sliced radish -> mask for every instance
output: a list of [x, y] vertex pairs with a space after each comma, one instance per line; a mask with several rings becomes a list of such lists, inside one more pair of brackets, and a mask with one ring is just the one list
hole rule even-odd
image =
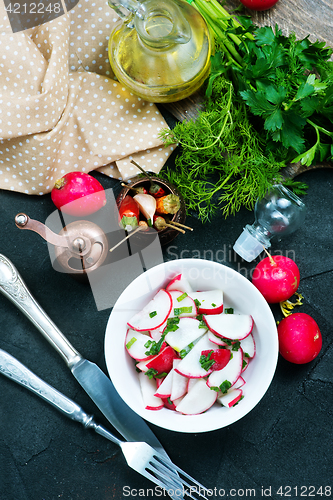
[[215, 346], [209, 340], [206, 333], [194, 346], [191, 350], [181, 361], [175, 369], [180, 374], [190, 378], [199, 378], [206, 377], [210, 372], [211, 374], [212, 369], [206, 370], [201, 366], [200, 361], [201, 352], [205, 350], [212, 350]]
[[164, 407], [168, 409], [176, 411], [176, 407], [175, 403], [170, 400], [170, 398], [162, 398], [163, 404], [164, 402]]
[[197, 314], [197, 308], [195, 303], [191, 297], [180, 291], [173, 290], [169, 292], [172, 299], [172, 306], [171, 310], [169, 314], [169, 318], [180, 317], [195, 317]]
[[197, 382], [201, 379], [198, 378], [189, 378], [188, 381], [188, 386], [187, 391], [189, 392], [196, 383]]
[[[173, 372], [174, 374], [173, 370], [170, 370], [170, 371], [164, 378], [161, 383], [157, 383], [157, 389], [155, 393], [155, 396], [163, 399], [168, 398], [171, 396], [172, 384]], [[159, 380], [161, 379], [156, 379]]]
[[243, 314], [227, 314], [223, 313], [218, 315], [204, 315], [203, 318], [208, 327], [215, 335], [229, 339], [234, 340], [241, 340], [248, 336], [252, 331], [254, 322], [251, 315]]
[[229, 344], [221, 337], [216, 336], [213, 332], [209, 330], [208, 332], [209, 340], [215, 344], [218, 345], [222, 346], [226, 346]]
[[230, 360], [231, 352], [229, 349], [216, 349], [212, 350], [206, 350], [202, 351], [202, 355], [206, 356], [208, 361], [213, 360], [214, 362], [211, 367], [212, 371], [215, 371], [223, 369], [227, 364]]
[[167, 322], [166, 320], [160, 327], [156, 328], [157, 329], [150, 330], [150, 337], [157, 342], [160, 340], [164, 330], [166, 328]]
[[186, 394], [188, 386], [188, 381], [190, 380], [182, 375], [181, 375], [175, 371], [175, 369], [180, 362], [182, 360], [178, 359], [174, 359], [173, 364], [173, 368], [172, 384], [172, 388], [170, 397], [171, 401], [173, 401], [177, 400]]
[[[144, 372], [148, 371], [147, 364], [152, 358], [150, 357], [145, 360], [141, 361], [136, 364], [136, 368], [141, 371]], [[155, 355], [154, 357], [156, 357]]]
[[165, 341], [178, 352], [179, 352], [198, 338], [207, 332], [207, 328], [203, 328], [201, 322], [195, 318], [188, 317], [184, 317], [179, 319], [178, 327], [175, 331], [171, 331], [167, 333], [165, 337]]
[[230, 408], [231, 407], [235, 405], [241, 398], [243, 393], [242, 394], [242, 389], [231, 389], [227, 391], [227, 393], [220, 396], [217, 399], [222, 405]]
[[240, 341], [240, 344], [243, 351], [244, 355], [247, 355], [247, 357], [252, 358], [255, 356], [256, 348], [254, 338], [252, 333]]
[[236, 351], [232, 351], [232, 356], [230, 360], [224, 368], [220, 370], [216, 371], [212, 371], [208, 378], [207, 383], [208, 387], [219, 387], [223, 382], [228, 381], [231, 387], [236, 382], [242, 371], [243, 353], [241, 347]]
[[144, 345], [151, 339], [148, 335], [128, 328], [125, 340], [125, 346], [130, 356], [138, 361], [140, 361], [153, 357], [148, 355], [146, 353], [148, 349]]
[[241, 375], [233, 386], [233, 389], [238, 389], [244, 386], [246, 382], [244, 378]]
[[250, 358], [249, 358], [243, 354], [242, 367], [242, 372], [240, 373], [243, 373], [248, 367], [250, 360]]
[[128, 326], [133, 329], [139, 331], [153, 330], [160, 327], [166, 320], [170, 313], [172, 305], [172, 299], [169, 293], [165, 289], [160, 289], [151, 301], [139, 312], [134, 315], [128, 322]]
[[210, 389], [207, 386], [204, 379], [200, 379], [191, 389], [184, 397], [181, 401], [176, 407], [176, 411], [186, 415], [193, 415], [202, 413], [210, 408], [215, 402], [217, 398], [217, 392]]
[[199, 314], [218, 314], [222, 313], [223, 309], [223, 291], [218, 289], [213, 290], [193, 292], [189, 294], [192, 299], [198, 301], [197, 305]]
[[178, 274], [180, 275], [175, 276], [169, 283], [165, 289], [169, 291], [174, 290], [178, 290], [184, 293], [184, 292], [190, 294], [193, 290], [190, 284], [186, 278], [182, 274]]
[[164, 404], [161, 398], [156, 397], [155, 394], [157, 388], [155, 379], [151, 378], [151, 379], [142, 372], [138, 374], [139, 378], [139, 381], [145, 409], [154, 410], [158, 410], [163, 408]]
[[159, 374], [165, 373], [169, 373], [173, 366], [173, 359], [177, 357], [176, 352], [169, 346], [167, 346], [163, 349], [155, 356], [150, 360], [148, 362], [146, 366], [148, 370], [152, 369], [156, 370]]

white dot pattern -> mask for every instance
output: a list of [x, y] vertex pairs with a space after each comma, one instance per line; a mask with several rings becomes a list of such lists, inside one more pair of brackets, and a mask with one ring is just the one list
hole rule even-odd
[[132, 158], [145, 169], [159, 172], [174, 147], [163, 147], [159, 133], [167, 124], [155, 105], [136, 97], [114, 80], [108, 58], [108, 37], [118, 17], [106, 3], [83, 0], [68, 13], [41, 26], [13, 34], [4, 7], [0, 6], [0, 116], [0, 189], [12, 190], [29, 194], [44, 194], [51, 191], [55, 181], [66, 173], [75, 170], [89, 172], [97, 169], [107, 175], [119, 179], [129, 178], [139, 173], [131, 162]]

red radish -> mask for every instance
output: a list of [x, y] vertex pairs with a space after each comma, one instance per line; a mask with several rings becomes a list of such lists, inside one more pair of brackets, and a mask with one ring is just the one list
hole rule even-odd
[[216, 349], [212, 350], [205, 350], [200, 354], [207, 357], [207, 361], [214, 360], [214, 362], [211, 367], [213, 372], [214, 371], [220, 370], [226, 366], [230, 359], [231, 353], [232, 352], [228, 349]]
[[236, 382], [233, 387], [233, 389], [238, 389], [244, 386], [246, 382], [242, 376], [240, 376]]
[[[187, 392], [189, 378], [183, 376], [178, 373], [174, 370], [173, 369], [172, 384], [172, 388], [170, 397], [171, 401], [174, 401], [184, 396]], [[173, 368], [174, 368], [178, 365], [181, 360], [179, 359], [174, 359], [173, 362]]]
[[151, 369], [157, 370], [158, 374], [164, 373], [169, 373], [173, 366], [173, 359], [177, 357], [177, 355], [173, 349], [169, 345], [162, 350], [148, 362], [146, 366], [148, 370]]
[[159, 397], [163, 399], [169, 398], [171, 395], [172, 386], [173, 372], [174, 374], [173, 369], [169, 371], [169, 372], [163, 379], [163, 380], [159, 379], [155, 380], [157, 381], [157, 390], [155, 394], [156, 397]]
[[214, 333], [209, 330], [208, 333], [209, 340], [213, 343], [217, 345], [223, 346], [227, 346], [229, 344], [225, 341], [229, 339], [227, 339], [220, 337], [214, 334]]
[[223, 382], [227, 381], [233, 386], [238, 379], [242, 371], [243, 353], [241, 347], [236, 351], [231, 352], [233, 355], [230, 360], [225, 367], [220, 370], [216, 371], [212, 371], [208, 378], [207, 383], [208, 387], [219, 387]]
[[240, 345], [243, 351], [245, 357], [252, 358], [255, 356], [256, 351], [256, 347], [254, 338], [252, 333], [244, 339], [240, 341]]
[[168, 409], [176, 411], [174, 410], [176, 410], [176, 406], [174, 402], [173, 402], [168, 398], [161, 398], [164, 404], [164, 407]]
[[105, 190], [98, 180], [90, 175], [83, 172], [75, 171], [66, 174], [61, 178], [56, 181], [51, 193], [51, 199], [57, 208], [67, 214], [75, 216], [84, 216], [89, 215], [97, 211], [106, 205], [106, 199]]
[[165, 341], [178, 352], [179, 352], [200, 337], [208, 330], [206, 328], [202, 328], [202, 324], [198, 319], [191, 317], [181, 317], [177, 326], [179, 327], [176, 330], [170, 331], [165, 335]]
[[139, 206], [135, 200], [128, 194], [122, 201], [118, 207], [119, 217], [119, 226], [126, 230], [130, 231], [137, 227], [139, 224], [140, 211]]
[[215, 335], [232, 340], [241, 340], [248, 336], [252, 331], [254, 322], [251, 315], [241, 314], [228, 314], [222, 313], [218, 315], [204, 315], [203, 318], [204, 321], [208, 327]]
[[164, 406], [162, 399], [155, 396], [156, 388], [156, 382], [154, 378], [150, 379], [145, 373], [141, 372], [139, 375], [139, 380], [143, 399], [144, 403], [145, 409], [150, 410], [161, 410]]
[[[149, 350], [144, 345], [150, 340], [150, 336], [146, 334], [130, 329], [128, 329], [125, 340], [125, 344], [127, 351], [131, 357], [139, 361], [146, 360], [144, 359], [152, 358], [153, 355], [147, 356], [146, 352]], [[167, 346], [165, 342], [162, 347]]]
[[202, 413], [210, 408], [215, 402], [217, 398], [217, 392], [209, 389], [206, 384], [204, 379], [202, 379], [197, 381], [197, 383], [193, 385], [191, 389], [176, 407], [176, 411], [188, 415], [193, 415]]
[[322, 346], [322, 335], [316, 322], [312, 317], [305, 313], [294, 313], [284, 318], [278, 325], [279, 349], [280, 354], [288, 361], [297, 364], [302, 364], [310, 362], [318, 356]]
[[166, 290], [170, 291], [172, 290], [176, 290], [184, 292], [189, 294], [193, 291], [191, 286], [190, 284], [184, 275], [180, 274], [178, 274], [172, 279], [166, 287]]
[[197, 314], [197, 308], [195, 303], [193, 299], [186, 294], [180, 291], [172, 290], [168, 290], [169, 293], [172, 299], [172, 308], [169, 317], [171, 318], [176, 317], [195, 317]]
[[166, 320], [170, 313], [172, 305], [172, 299], [169, 293], [163, 289], [160, 289], [150, 302], [140, 311], [137, 313], [129, 320], [128, 325], [131, 328], [135, 330], [140, 331], [152, 330], [160, 327]]
[[243, 362], [242, 369], [241, 373], [242, 373], [248, 368], [250, 359], [243, 354]]
[[196, 378], [195, 378], [189, 378], [188, 381], [188, 393], [192, 388], [200, 379]]
[[136, 364], [136, 369], [142, 371], [142, 372], [146, 372], [148, 371], [147, 364], [152, 358], [151, 359], [150, 357], [146, 359], [137, 363]]
[[209, 291], [193, 292], [189, 294], [192, 299], [196, 301], [198, 309], [198, 314], [218, 314], [222, 313], [223, 309], [223, 290], [211, 290]]
[[215, 347], [215, 345], [209, 341], [207, 333], [194, 345], [194, 346], [190, 351], [181, 361], [175, 368], [175, 371], [187, 377], [192, 378], [200, 378], [205, 377], [212, 372], [212, 368], [205, 370], [201, 364], [200, 361], [201, 352], [205, 350], [213, 350]]
[[260, 261], [254, 270], [252, 278], [252, 283], [262, 294], [268, 303], [278, 303], [286, 300], [292, 296], [297, 291], [300, 280], [300, 275], [298, 267], [292, 259], [281, 255], [273, 256], [269, 255], [261, 261]]
[[[246, 383], [241, 375], [255, 355], [256, 347], [252, 331], [254, 324], [252, 316], [248, 314], [207, 314], [199, 317], [189, 316], [197, 314], [197, 306], [186, 290], [194, 294], [202, 292], [193, 292], [191, 285], [183, 275], [179, 274], [168, 283], [167, 289], [160, 289], [145, 307], [132, 317], [128, 324], [125, 346], [129, 354], [137, 360], [136, 367], [140, 372], [139, 377], [145, 408], [153, 410], [164, 408], [177, 411], [182, 414], [193, 415], [201, 413], [209, 409], [218, 398], [221, 404], [231, 408], [242, 396], [241, 387]], [[224, 304], [222, 290], [214, 290], [201, 293], [210, 302], [213, 296], [220, 306]], [[151, 341], [151, 350], [144, 345]], [[185, 311], [180, 310], [185, 306]]]
[[233, 406], [241, 399], [242, 395], [242, 389], [238, 388], [239, 389], [230, 389], [227, 393], [222, 395], [217, 398], [220, 403], [224, 406], [231, 407]]
[[278, 1], [279, 0], [240, 0], [240, 1], [245, 7], [255, 11], [262, 11], [267, 10], [274, 6]]

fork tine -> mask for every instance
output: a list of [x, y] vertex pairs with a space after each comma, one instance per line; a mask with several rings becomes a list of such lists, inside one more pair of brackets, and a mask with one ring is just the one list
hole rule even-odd
[[[166, 459], [162, 456], [158, 454], [154, 454], [153, 459], [149, 462], [151, 466], [155, 468], [159, 475], [171, 486], [175, 486], [179, 488], [179, 481], [181, 481], [183, 494], [186, 495], [195, 500], [197, 500], [198, 496], [193, 496], [193, 494], [197, 494], [202, 498], [207, 500], [206, 494], [209, 494], [209, 490], [184, 471], [170, 461]], [[191, 482], [192, 484], [184, 480], [181, 476], [184, 476], [187, 480]], [[180, 476], [177, 475], [175, 471], [179, 473]]]

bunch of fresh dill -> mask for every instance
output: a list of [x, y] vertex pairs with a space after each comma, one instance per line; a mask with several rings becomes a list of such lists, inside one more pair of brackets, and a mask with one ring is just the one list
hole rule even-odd
[[187, 208], [198, 213], [198, 217], [204, 222], [209, 221], [220, 206], [225, 215], [234, 214], [242, 205], [251, 210], [256, 199], [264, 195], [269, 186], [283, 179], [279, 172], [285, 163], [276, 161], [271, 153], [264, 155], [262, 139], [250, 122], [245, 104], [235, 93], [231, 82], [221, 76], [212, 82], [212, 95], [206, 102], [205, 108], [195, 121], [177, 123], [171, 131], [165, 129], [161, 134], [166, 145], [177, 142], [182, 151], [175, 159], [175, 166], [165, 168], [160, 174], [177, 186], [186, 199]]

